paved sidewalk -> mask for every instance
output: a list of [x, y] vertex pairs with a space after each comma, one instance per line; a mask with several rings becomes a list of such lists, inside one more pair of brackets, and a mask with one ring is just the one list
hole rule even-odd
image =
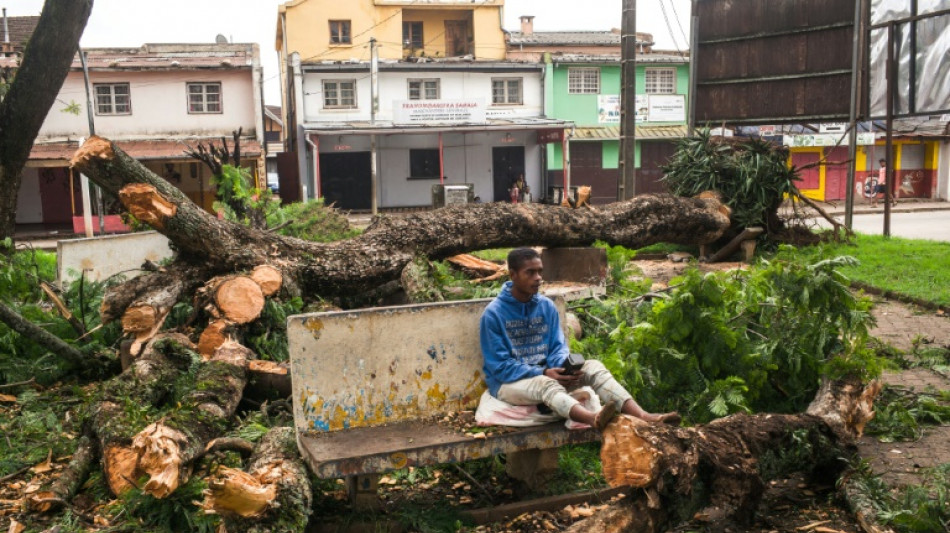
[[[907, 199], [901, 200], [891, 208], [891, 213], [907, 213], [950, 210], [950, 202], [940, 200], [922, 199]], [[884, 213], [883, 201], [879, 201], [878, 207], [871, 207], [870, 202], [863, 198], [856, 199], [853, 212], [854, 215]], [[845, 214], [845, 203], [843, 200], [830, 203], [819, 202], [820, 207], [836, 218], [843, 218]], [[786, 201], [780, 208], [779, 213], [784, 214], [791, 210], [791, 205]], [[805, 209], [811, 211], [806, 205]]]
[[[881, 475], [883, 480], [893, 487], [920, 483], [919, 470], [950, 462], [950, 423], [940, 426], [924, 426], [924, 436], [918, 441], [910, 442], [881, 443], [874, 437], [866, 436], [859, 440], [859, 451], [862, 457], [869, 460], [874, 472]], [[872, 311], [878, 323], [871, 333], [878, 338], [896, 348], [909, 351], [915, 338], [923, 338], [939, 346], [950, 345], [950, 317], [939, 315], [932, 311], [919, 310], [903, 304], [887, 300], [879, 300]], [[885, 373], [883, 379], [886, 384], [921, 391], [929, 389], [950, 390], [950, 379], [926, 368], [914, 368], [902, 371]]]

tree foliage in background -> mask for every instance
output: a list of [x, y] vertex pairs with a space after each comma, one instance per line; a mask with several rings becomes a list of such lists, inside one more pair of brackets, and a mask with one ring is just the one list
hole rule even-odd
[[778, 216], [778, 209], [785, 198], [798, 192], [795, 181], [799, 179], [797, 169], [788, 165], [788, 151], [784, 148], [759, 139], [737, 140], [712, 136], [707, 127], [694, 138], [685, 138], [678, 142], [678, 149], [662, 169], [666, 174], [664, 178], [673, 194], [681, 196], [695, 196], [707, 191], [718, 191], [722, 196], [722, 201], [732, 209], [733, 226], [739, 229], [755, 226], [763, 226], [769, 234], [780, 232], [784, 226]]
[[763, 262], [748, 270], [702, 274], [696, 268], [671, 281], [671, 290], [648, 298], [623, 296], [592, 303], [579, 312], [588, 333], [582, 341], [573, 340], [573, 349], [603, 361], [646, 408], [657, 411], [678, 410], [695, 424], [737, 412], [801, 412], [814, 396], [822, 376], [857, 374], [865, 378], [879, 374], [884, 363], [867, 346], [871, 302], [850, 292], [847, 280], [836, 269], [853, 261], [845, 257], [811, 264], [798, 263], [785, 257]]

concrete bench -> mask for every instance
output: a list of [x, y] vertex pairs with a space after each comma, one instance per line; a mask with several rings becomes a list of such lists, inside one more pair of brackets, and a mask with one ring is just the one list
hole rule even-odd
[[[507, 428], [486, 437], [467, 432], [446, 420], [445, 413], [474, 410], [485, 387], [478, 333], [480, 315], [490, 299], [389, 307], [299, 315], [288, 318], [295, 425], [299, 450], [316, 476], [323, 478], [346, 478], [351, 498], [360, 506], [376, 499], [377, 474], [407, 467], [466, 461], [504, 453], [508, 454], [508, 474], [533, 485], [541, 471], [557, 468], [557, 447], [567, 444], [587, 442], [600, 438], [594, 430], [568, 431], [561, 422], [530, 428]], [[564, 302], [556, 299], [563, 323]]]

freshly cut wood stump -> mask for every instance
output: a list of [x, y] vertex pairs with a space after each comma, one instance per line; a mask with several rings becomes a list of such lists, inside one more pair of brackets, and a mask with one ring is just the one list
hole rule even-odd
[[268, 265], [259, 265], [253, 269], [249, 277], [259, 285], [264, 296], [268, 297], [278, 292], [282, 285], [283, 277], [280, 271], [275, 267]]
[[237, 324], [245, 324], [251, 322], [261, 315], [265, 301], [262, 287], [249, 277], [243, 276], [235, 276], [220, 283], [216, 289], [214, 298], [215, 304], [224, 317]]

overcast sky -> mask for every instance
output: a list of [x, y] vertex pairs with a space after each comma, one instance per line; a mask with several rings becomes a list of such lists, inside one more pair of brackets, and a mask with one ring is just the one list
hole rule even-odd
[[[214, 42], [216, 34], [222, 34], [234, 42], [259, 42], [264, 70], [266, 103], [280, 105], [277, 63], [277, 54], [274, 50], [277, 7], [284, 0], [94, 0], [93, 12], [80, 44], [90, 47], [121, 46], [137, 46], [149, 42]], [[573, 30], [607, 30], [621, 27], [622, 0], [505, 0], [504, 27], [508, 30], [520, 30], [519, 15], [535, 15], [534, 26], [536, 31]], [[653, 33], [657, 49], [686, 49], [689, 30], [690, 0], [637, 0], [637, 31]], [[44, 0], [0, 0], [0, 7], [6, 7], [9, 16], [39, 15]]]

